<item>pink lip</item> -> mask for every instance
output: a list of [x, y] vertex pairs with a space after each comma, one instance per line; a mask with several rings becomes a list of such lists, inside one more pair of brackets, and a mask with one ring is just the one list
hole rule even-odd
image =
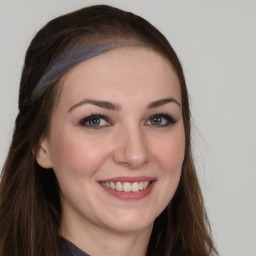
[[[139, 200], [144, 198], [150, 194], [156, 182], [156, 179], [154, 179], [147, 177], [118, 177], [118, 178], [106, 180], [104, 180], [104, 182], [108, 182], [112, 181], [115, 182], [119, 181], [124, 182], [146, 181], [151, 181], [151, 184], [144, 190], [136, 192], [126, 192], [114, 190], [110, 188], [105, 187], [101, 185], [104, 190], [111, 195], [116, 197], [122, 200]], [[142, 179], [137, 179], [140, 178]], [[144, 179], [147, 178], [149, 179]]]
[[131, 177], [127, 176], [123, 176], [121, 177], [117, 177], [104, 180], [98, 181], [101, 182], [119, 182], [117, 181], [124, 182], [132, 182], [149, 181], [156, 181], [156, 178], [155, 178], [144, 176]]

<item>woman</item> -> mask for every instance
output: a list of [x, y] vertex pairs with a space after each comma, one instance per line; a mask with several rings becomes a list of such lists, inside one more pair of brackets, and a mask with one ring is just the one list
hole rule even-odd
[[190, 255], [211, 255], [216, 252], [209, 231], [209, 226], [191, 154], [190, 139], [190, 113], [186, 86], [181, 65], [173, 49], [163, 35], [144, 19], [133, 14], [108, 6], [92, 6], [54, 19], [39, 31], [32, 41], [27, 52], [20, 85], [19, 110], [10, 151], [2, 172], [0, 192], [0, 256], [82, 255]]

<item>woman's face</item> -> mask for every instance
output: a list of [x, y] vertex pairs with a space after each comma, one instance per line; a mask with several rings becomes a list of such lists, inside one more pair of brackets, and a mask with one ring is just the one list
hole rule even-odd
[[83, 62], [71, 69], [62, 79], [62, 86], [58, 102], [52, 117], [49, 136], [42, 141], [37, 157], [38, 164], [46, 168], [53, 168], [59, 183], [62, 208], [62, 224], [64, 229], [97, 227], [124, 232], [151, 229], [155, 219], [165, 208], [172, 198], [179, 182], [184, 155], [185, 141], [182, 113], [180, 85], [177, 76], [169, 62], [157, 52], [145, 47], [129, 47], [125, 46], [111, 50], [92, 59]]

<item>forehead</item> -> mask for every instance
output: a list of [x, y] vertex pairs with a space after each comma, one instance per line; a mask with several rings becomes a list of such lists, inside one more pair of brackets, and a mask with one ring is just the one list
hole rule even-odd
[[173, 67], [169, 60], [151, 48], [139, 46], [122, 46], [108, 51], [91, 59], [82, 62], [71, 69], [64, 75], [61, 81], [61, 91], [59, 99], [60, 101], [70, 102], [71, 105], [75, 101], [85, 97], [99, 97], [108, 100], [112, 100], [121, 95], [126, 96], [132, 94], [134, 99], [147, 96], [154, 97], [162, 97], [165, 93], [173, 94], [180, 102], [180, 83]]

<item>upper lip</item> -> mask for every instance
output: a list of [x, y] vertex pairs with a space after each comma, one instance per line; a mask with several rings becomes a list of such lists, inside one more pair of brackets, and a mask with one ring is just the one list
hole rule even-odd
[[119, 182], [117, 181], [124, 182], [132, 182], [149, 181], [156, 181], [157, 179], [153, 177], [143, 176], [136, 176], [138, 177], [134, 176], [133, 177], [127, 176], [119, 176], [121, 177], [116, 177], [102, 180], [99, 182]]

